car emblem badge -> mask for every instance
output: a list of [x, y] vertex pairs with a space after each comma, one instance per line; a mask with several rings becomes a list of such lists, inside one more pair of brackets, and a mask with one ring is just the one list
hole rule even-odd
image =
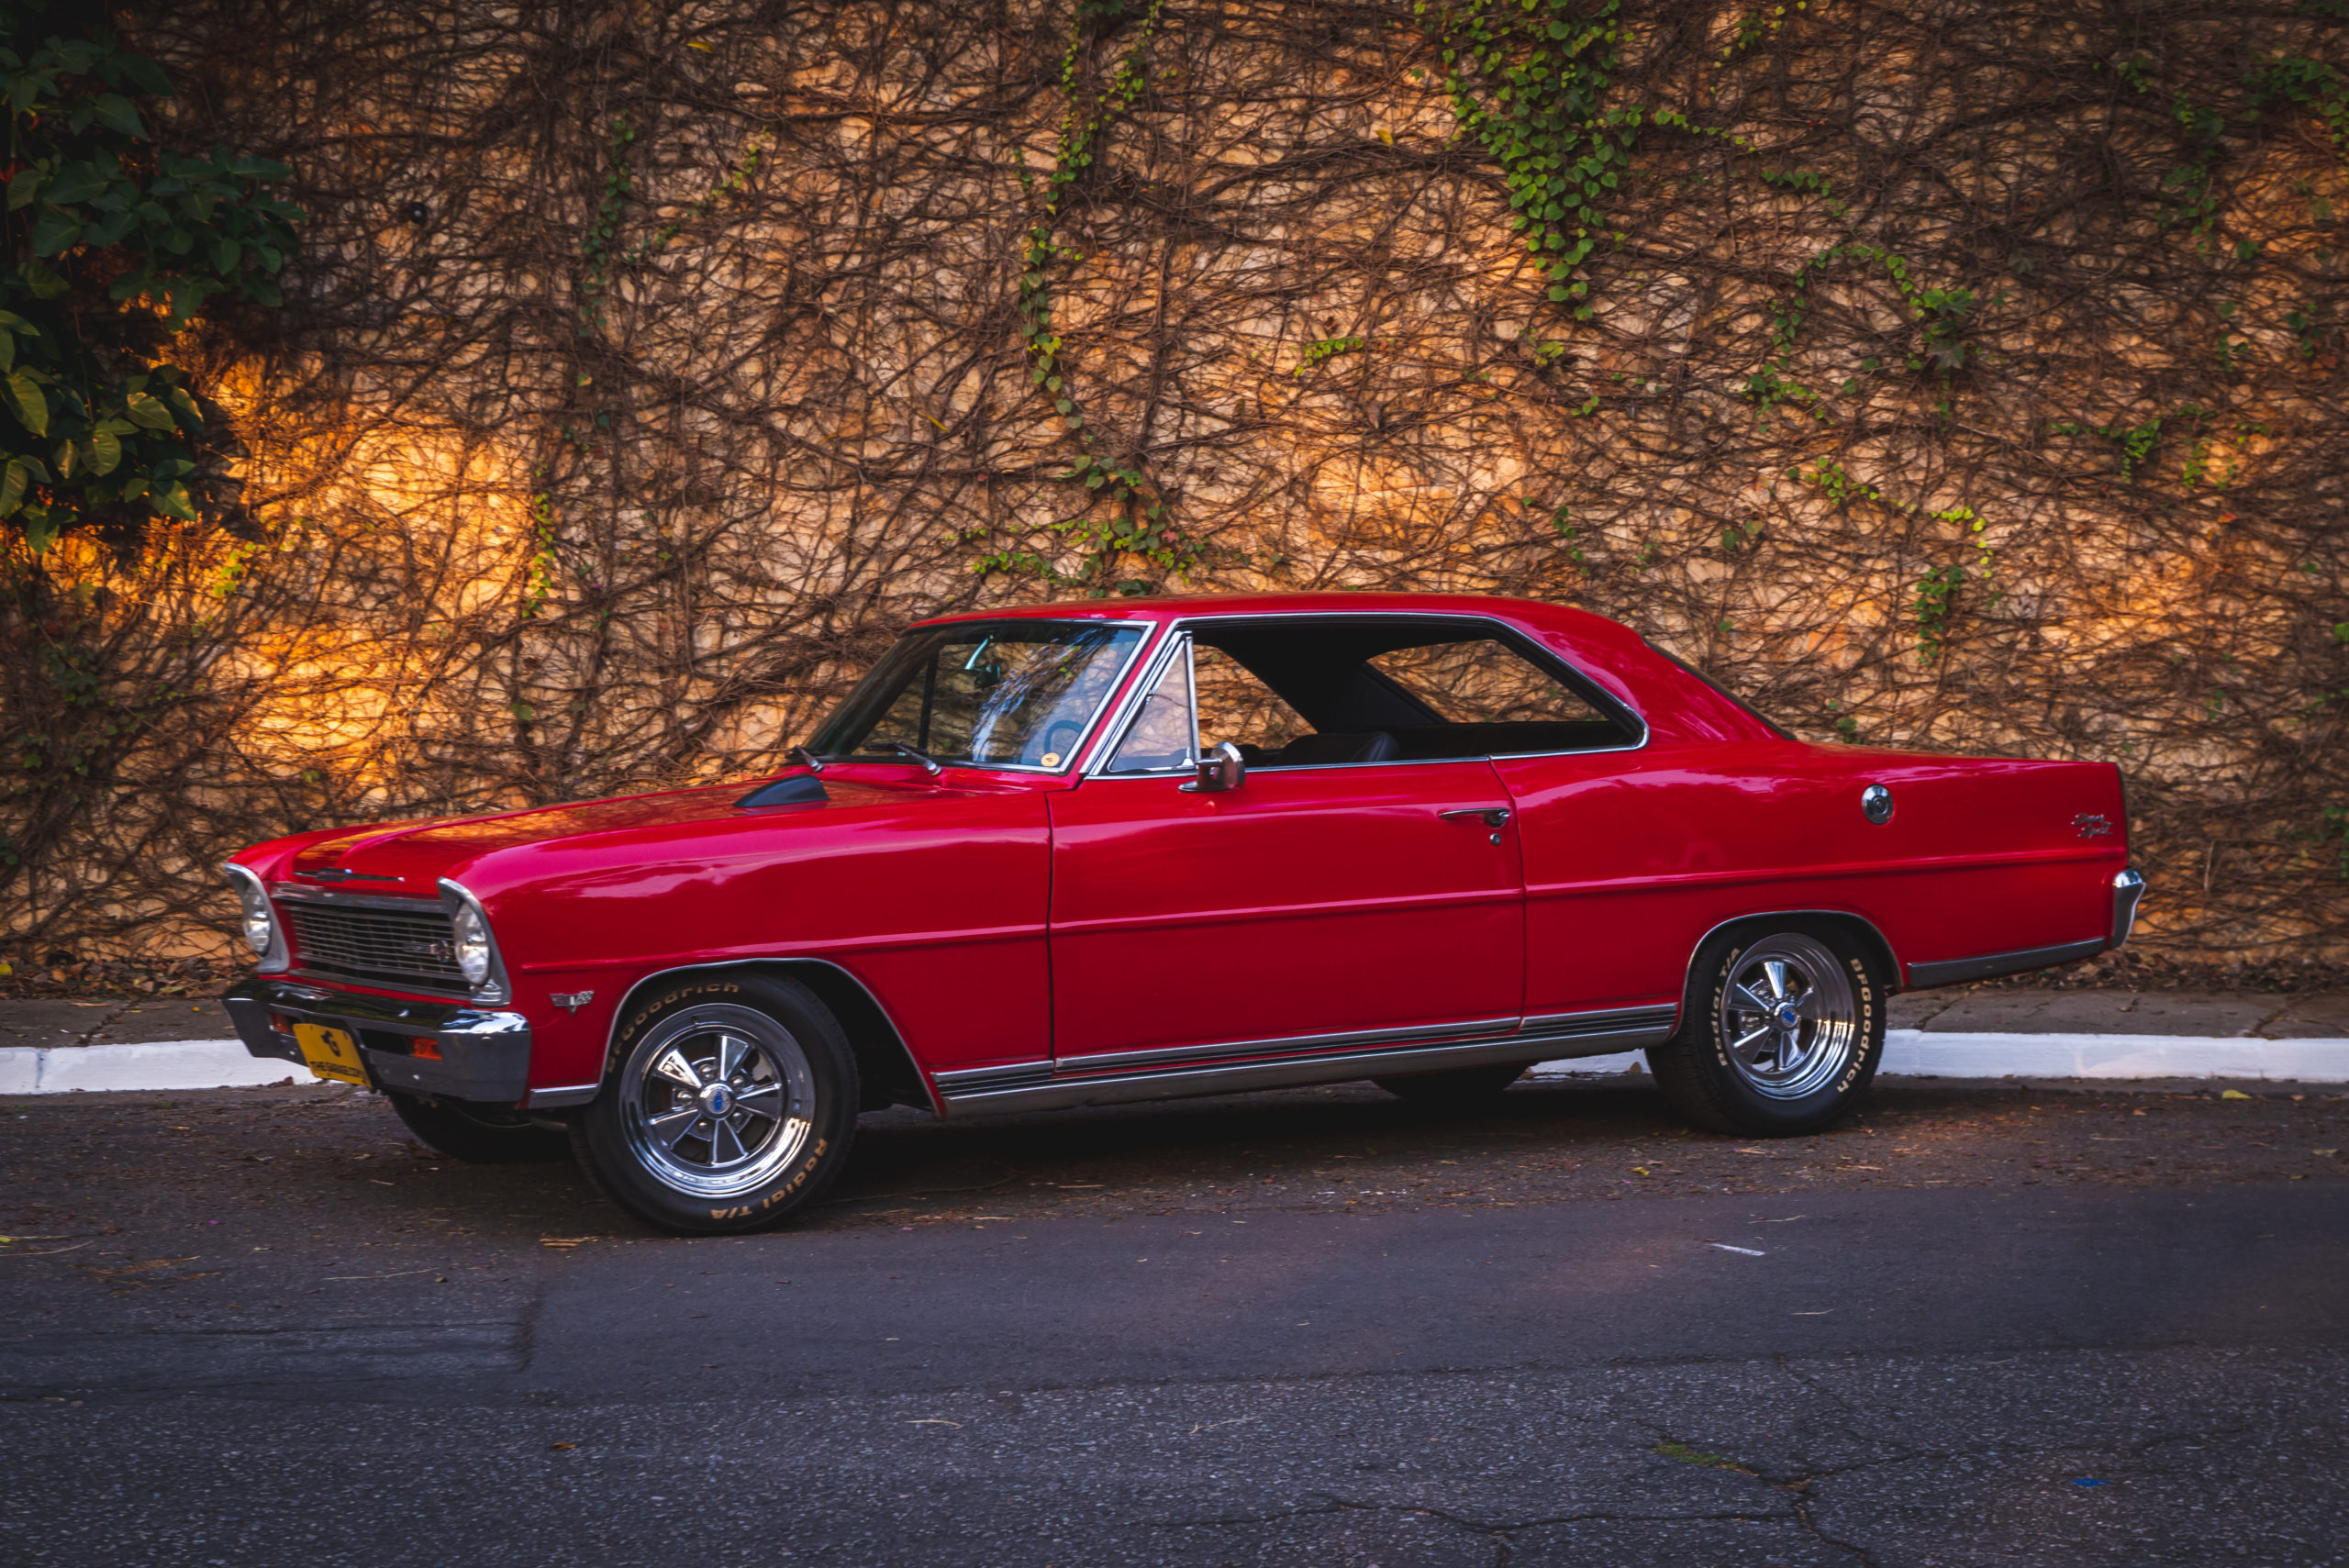
[[2111, 828], [2109, 818], [2102, 814], [2082, 813], [2072, 818], [2079, 838], [2086, 839], [2110, 835]]
[[698, 1095], [703, 1110], [712, 1118], [724, 1118], [732, 1107], [732, 1094], [728, 1084], [718, 1083], [707, 1085]]
[[575, 1015], [580, 1009], [592, 1001], [595, 994], [591, 989], [577, 992], [551, 994], [550, 1001], [555, 1006]]

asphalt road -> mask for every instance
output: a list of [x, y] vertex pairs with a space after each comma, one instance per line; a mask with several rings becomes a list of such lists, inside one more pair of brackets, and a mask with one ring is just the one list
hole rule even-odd
[[367, 1097], [311, 1089], [0, 1101], [0, 1562], [265, 1564], [811, 1562], [855, 1564], [2065, 1564], [2349, 1563], [2349, 1209], [2338, 1095], [2091, 1095], [1950, 1085], [1886, 1090], [1858, 1125], [1826, 1139], [1760, 1146], [1687, 1136], [1641, 1087], [1520, 1086], [1489, 1115], [1431, 1118], [1362, 1087], [938, 1128], [899, 1112], [871, 1119], [844, 1187], [803, 1227], [753, 1239], [654, 1238], [599, 1206], [567, 1167], [462, 1168], [421, 1151]]

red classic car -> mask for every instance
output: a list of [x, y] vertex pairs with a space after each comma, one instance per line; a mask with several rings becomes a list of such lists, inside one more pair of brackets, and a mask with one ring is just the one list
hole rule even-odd
[[1698, 1127], [1747, 1136], [1809, 1133], [1845, 1114], [1877, 1066], [1888, 994], [2075, 961], [2125, 940], [2143, 883], [2128, 866], [2121, 779], [2103, 763], [1943, 757], [1797, 740], [1622, 625], [1569, 608], [1497, 598], [1350, 594], [1091, 602], [943, 617], [911, 628], [775, 778], [448, 820], [314, 830], [248, 850], [228, 864], [260, 969], [226, 999], [248, 1049], [384, 1092], [418, 1139], [461, 1159], [531, 1159], [574, 1148], [596, 1183], [645, 1220], [686, 1232], [770, 1226], [821, 1191], [844, 1162], [860, 1110], [906, 1102], [947, 1117], [1363, 1079], [1439, 1104], [1498, 1093], [1533, 1062], [1644, 1048], [1659, 1086]]

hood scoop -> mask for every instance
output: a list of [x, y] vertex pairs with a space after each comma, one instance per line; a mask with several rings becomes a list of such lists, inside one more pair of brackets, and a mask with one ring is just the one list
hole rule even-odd
[[824, 785], [818, 779], [807, 774], [798, 774], [774, 781], [752, 791], [734, 802], [738, 807], [762, 807], [791, 805], [829, 803], [830, 797]]

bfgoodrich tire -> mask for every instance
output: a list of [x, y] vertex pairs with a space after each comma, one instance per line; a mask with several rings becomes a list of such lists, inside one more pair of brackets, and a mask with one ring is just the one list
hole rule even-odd
[[744, 975], [696, 979], [650, 988], [622, 1019], [599, 1095], [573, 1126], [573, 1144], [589, 1176], [618, 1205], [654, 1226], [682, 1233], [730, 1233], [771, 1228], [820, 1194], [840, 1173], [852, 1137], [861, 1093], [854, 1053], [838, 1022], [814, 994], [796, 982]]
[[567, 1133], [540, 1125], [507, 1107], [429, 1100], [399, 1092], [386, 1092], [395, 1113], [417, 1140], [443, 1154], [471, 1163], [528, 1163], [561, 1160], [571, 1153]]
[[1823, 1130], [1850, 1113], [1870, 1083], [1881, 1058], [1885, 1032], [1884, 985], [1865, 952], [1847, 932], [1829, 923], [1766, 921], [1734, 929], [1707, 942], [1693, 962], [1680, 1029], [1669, 1043], [1648, 1051], [1651, 1069], [1666, 1098], [1690, 1123], [1708, 1130], [1750, 1136], [1795, 1136]]

